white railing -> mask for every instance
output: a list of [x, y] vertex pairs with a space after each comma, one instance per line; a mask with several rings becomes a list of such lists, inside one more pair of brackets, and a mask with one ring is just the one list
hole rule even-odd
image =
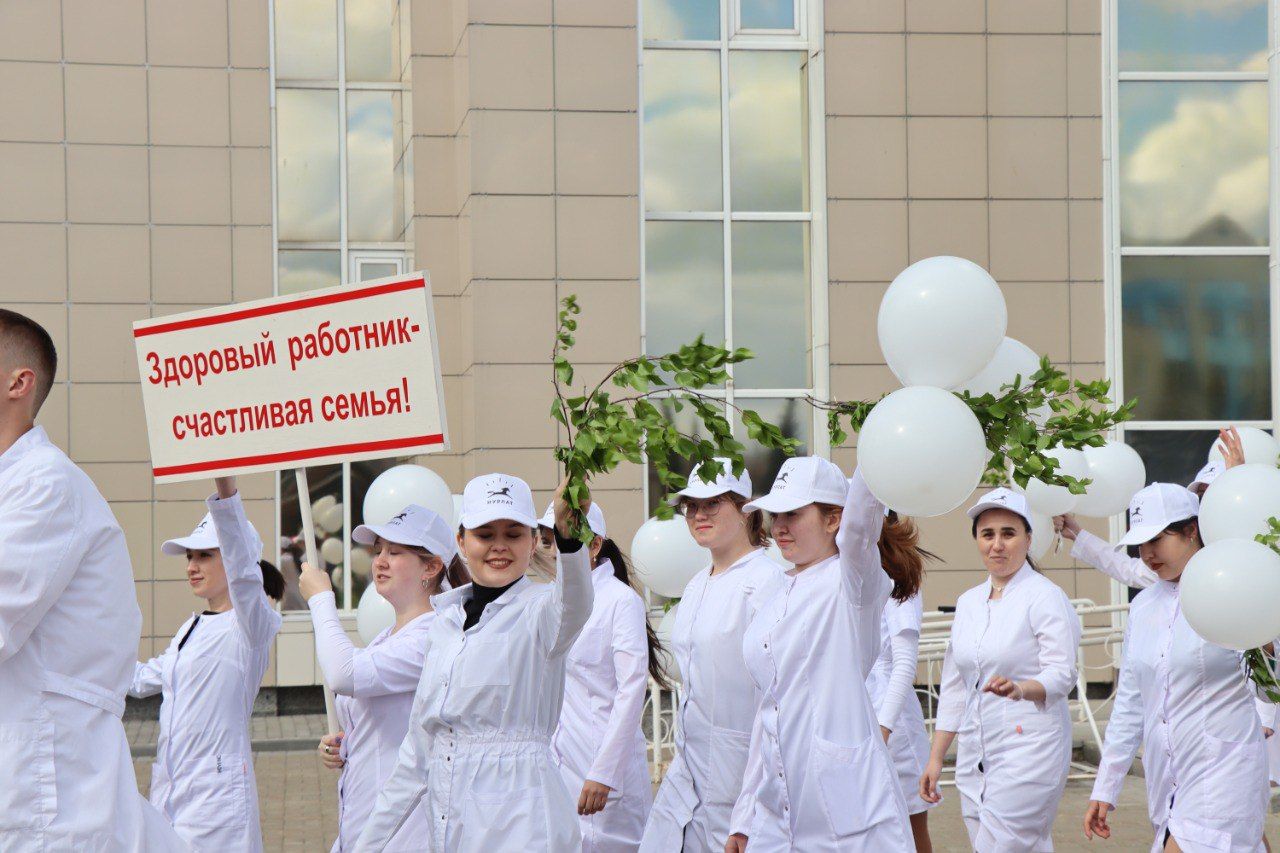
[[[1128, 612], [1129, 604], [1099, 605], [1088, 599], [1072, 599], [1071, 603], [1082, 625], [1082, 637], [1078, 655], [1077, 697], [1069, 702], [1073, 722], [1087, 726], [1087, 733], [1100, 753], [1103, 739], [1097, 722], [1100, 714], [1114, 699], [1115, 679], [1110, 694], [1101, 700], [1091, 700], [1087, 693], [1088, 675], [1091, 670], [1110, 670], [1118, 666], [1123, 630], [1113, 624], [1112, 614]], [[920, 641], [919, 663], [924, 673], [924, 682], [916, 688], [922, 702], [928, 730], [931, 734], [935, 722], [942, 666], [954, 615], [937, 611], [925, 612]], [[660, 781], [675, 752], [675, 723], [679, 686], [672, 691], [661, 692], [651, 679], [645, 709], [652, 733], [647, 746], [653, 782]], [[1096, 773], [1095, 768], [1073, 760], [1069, 779], [1092, 779]], [[1090, 667], [1086, 663], [1085, 650], [1090, 647], [1101, 647], [1107, 652], [1108, 662]], [[1090, 617], [1108, 616], [1107, 625], [1087, 626]], [[941, 785], [955, 784], [949, 767]]]

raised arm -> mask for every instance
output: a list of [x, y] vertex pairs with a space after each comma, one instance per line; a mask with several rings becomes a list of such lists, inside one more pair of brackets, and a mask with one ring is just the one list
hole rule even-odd
[[612, 654], [616, 683], [615, 694], [607, 725], [600, 737], [600, 746], [585, 779], [598, 782], [616, 790], [620, 789], [636, 732], [640, 728], [648, 681], [648, 649], [646, 629], [647, 618], [643, 601], [638, 594], [628, 591], [615, 608], [612, 641]]
[[420, 623], [412, 623], [375, 647], [357, 648], [342, 627], [333, 591], [314, 594], [308, 601], [315, 637], [318, 662], [324, 674], [325, 683], [337, 694], [366, 698], [414, 691], [419, 683], [430, 640], [427, 631], [413, 628]]
[[225, 496], [213, 495], [206, 501], [216, 530], [222, 559], [228, 582], [228, 588], [236, 620], [243, 634], [253, 648], [263, 648], [271, 644], [282, 622], [280, 614], [274, 609], [264, 591], [262, 574], [259, 564], [262, 543], [245, 516], [242, 502], [238, 491]]
[[[553, 657], [567, 652], [590, 617], [594, 598], [589, 550], [573, 534], [570, 528], [570, 507], [563, 497], [568, 481], [566, 477], [559, 486], [554, 500], [555, 524], [554, 533], [557, 545], [557, 572], [553, 587], [553, 594], [547, 598], [542, 612], [541, 633], [546, 640], [549, 655]], [[590, 503], [585, 502], [580, 511], [585, 513]]]
[[841, 522], [836, 538], [843, 587], [855, 610], [859, 644], [861, 677], [865, 679], [877, 657], [880, 640], [880, 621], [892, 584], [881, 565], [878, 543], [884, 518], [885, 506], [868, 490], [860, 470], [856, 470], [850, 482]]
[[1158, 579], [1157, 575], [1139, 559], [1130, 557], [1117, 551], [1103, 539], [1085, 530], [1080, 530], [1075, 536], [1075, 541], [1071, 550], [1071, 557], [1089, 565], [1127, 586], [1139, 588], [1146, 588], [1153, 585]]

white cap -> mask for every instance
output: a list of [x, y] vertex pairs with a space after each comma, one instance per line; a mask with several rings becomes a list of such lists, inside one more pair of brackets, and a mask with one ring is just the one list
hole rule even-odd
[[1198, 500], [1192, 492], [1178, 485], [1166, 483], [1153, 483], [1134, 494], [1129, 506], [1129, 530], [1117, 543], [1116, 548], [1141, 544], [1151, 541], [1171, 524], [1196, 517], [1199, 510]]
[[682, 497], [697, 499], [706, 499], [733, 492], [749, 501], [752, 496], [752, 484], [749, 472], [744, 468], [741, 476], [733, 475], [731, 459], [716, 457], [716, 461], [722, 464], [722, 472], [712, 481], [704, 480], [696, 470], [692, 472], [685, 488], [681, 490], [669, 499], [670, 503], [677, 504]]
[[447, 565], [457, 553], [456, 539], [449, 525], [437, 513], [416, 504], [410, 504], [384, 525], [359, 525], [352, 531], [352, 540], [363, 545], [373, 545], [377, 538], [401, 545], [423, 548], [442, 559]]
[[[607, 536], [604, 515], [598, 503], [592, 502], [589, 506], [586, 517], [589, 528], [596, 535], [603, 538]], [[555, 529], [554, 501], [548, 505], [546, 512], [538, 522], [539, 527]]]
[[1200, 483], [1206, 486], [1211, 485], [1224, 471], [1222, 460], [1212, 460], [1200, 469], [1200, 470], [1188, 488], [1193, 488]]
[[[182, 555], [189, 550], [211, 550], [220, 548], [211, 514], [206, 514], [188, 536], [164, 541], [161, 549], [164, 554], [171, 555]], [[251, 547], [256, 541], [258, 551], [261, 552], [261, 541], [253, 525], [247, 521], [254, 540], [250, 542]]]
[[461, 526], [467, 529], [473, 529], [502, 518], [535, 528], [538, 524], [529, 487], [526, 482], [517, 477], [499, 473], [494, 473], [474, 478], [468, 482], [464, 490], [459, 521]]
[[1008, 488], [1002, 487], [991, 490], [967, 511], [968, 518], [977, 519], [982, 513], [992, 509], [1001, 509], [1009, 511], [1021, 516], [1026, 522], [1029, 529], [1033, 524], [1031, 515], [1025, 495], [1015, 492]]
[[768, 494], [745, 505], [744, 510], [760, 509], [773, 513], [789, 512], [814, 503], [843, 506], [847, 497], [849, 482], [838, 467], [826, 459], [816, 456], [790, 458], [784, 462]]

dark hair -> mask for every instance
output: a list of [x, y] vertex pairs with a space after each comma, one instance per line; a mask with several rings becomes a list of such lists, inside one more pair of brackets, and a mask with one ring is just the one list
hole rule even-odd
[[264, 592], [273, 600], [278, 602], [283, 598], [285, 590], [285, 580], [279, 569], [273, 564], [266, 560], [260, 560], [258, 565], [262, 573]]
[[15, 362], [12, 366], [31, 368], [36, 375], [33, 413], [38, 412], [50, 392], [57, 369], [57, 355], [55, 346], [48, 332], [37, 322], [19, 313], [5, 309], [0, 309], [0, 353], [6, 356], [6, 361]]
[[748, 501], [737, 493], [728, 493], [724, 496], [733, 503], [739, 512], [745, 516], [749, 542], [753, 547], [766, 548], [772, 543], [766, 528], [765, 517], [763, 511], [756, 509], [749, 511], [743, 511], [744, 507]]
[[[989, 510], [985, 510], [973, 518], [971, 528], [971, 535], [976, 540], [979, 520]], [[1019, 516], [1023, 524], [1024, 529], [1030, 539], [1032, 535], [1032, 529], [1029, 521], [1024, 517], [1019, 514], [1013, 513]], [[1026, 557], [1026, 562], [1034, 571], [1039, 572], [1041, 571], [1029, 553]], [[1000, 509], [1000, 507], [992, 507], [992, 509]], [[1012, 510], [1005, 510], [1011, 513]]]
[[[443, 572], [437, 580], [436, 589], [437, 594], [443, 587], [441, 581], [446, 577], [453, 589], [471, 582], [471, 577], [460, 555], [456, 553], [446, 565]], [[443, 558], [428, 549], [414, 546], [401, 545], [406, 549], [423, 559], [434, 556], [440, 558], [443, 563]]]
[[[1161, 533], [1167, 532], [1176, 534], [1184, 538], [1188, 538], [1188, 529], [1192, 524], [1196, 524], [1195, 539], [1201, 549], [1205, 546], [1199, 526], [1197, 516], [1196, 516], [1169, 524]], [[1132, 558], [1140, 558], [1139, 545], [1130, 545], [1125, 548], [1126, 554]]]
[[[606, 561], [610, 562], [614, 569], [614, 577], [635, 591], [630, 578], [630, 563], [616, 543], [608, 537], [602, 539], [601, 548], [596, 558], [594, 565], [598, 567]], [[648, 648], [648, 669], [650, 677], [663, 689], [670, 689], [671, 687], [667, 674], [663, 668], [660, 656], [663, 649], [652, 626], [646, 617], [646, 637]]]
[[938, 555], [919, 547], [919, 530], [911, 518], [899, 516], [895, 511], [889, 511], [877, 542], [883, 569], [893, 582], [890, 598], [903, 603], [919, 592], [925, 572], [924, 563], [925, 559], [939, 560]]

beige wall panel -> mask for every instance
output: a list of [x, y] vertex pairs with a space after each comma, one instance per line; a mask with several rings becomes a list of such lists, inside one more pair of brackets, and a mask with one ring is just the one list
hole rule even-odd
[[829, 117], [827, 121], [827, 192], [829, 198], [905, 198], [907, 194], [907, 120], [896, 117]]
[[[148, 514], [150, 511], [149, 502], [152, 498], [152, 486], [153, 480], [149, 463], [134, 463], [86, 463], [80, 466], [91, 479], [106, 499], [112, 502], [148, 502]], [[147, 541], [147, 553], [150, 554], [150, 537]], [[148, 517], [148, 529], [150, 525], [150, 517]]]
[[156, 226], [152, 232], [153, 299], [160, 303], [222, 304], [231, 300], [231, 228], [223, 226]]
[[1067, 193], [1067, 120], [1063, 118], [993, 118], [989, 126], [989, 151], [990, 193], [993, 198], [1037, 198], [1064, 197]]
[[270, 146], [270, 119], [269, 106], [270, 88], [268, 71], [256, 69], [239, 70], [230, 71], [229, 95], [230, 109], [230, 139], [233, 146]]
[[[140, 388], [137, 384], [73, 384], [70, 390], [70, 453], [75, 461], [147, 461], [149, 456]], [[110, 412], [113, 418], [113, 428], [103, 430], [102, 425], [103, 414]]]
[[1101, 198], [1103, 191], [1102, 160], [1102, 124], [1100, 118], [1073, 118], [1068, 121], [1068, 164], [1069, 176], [1068, 191], [1071, 198]]
[[1066, 10], [1066, 0], [988, 0], [987, 18], [989, 31], [993, 33], [1060, 33], [1065, 31], [1067, 19]]
[[[149, 502], [115, 502], [110, 505], [112, 511], [124, 534], [131, 564], [133, 568], [133, 575], [136, 580], [152, 580], [152, 555], [151, 506]], [[143, 636], [151, 633], [144, 628]]]
[[474, 276], [482, 278], [514, 279], [525, 278], [553, 278], [556, 270], [555, 245], [555, 206], [551, 197], [535, 196], [472, 196], [469, 205], [472, 236], [471, 260]]
[[[553, 113], [547, 112], [486, 110], [473, 113], [471, 120], [470, 175], [472, 192], [483, 194], [550, 194], [554, 186], [554, 129]], [[418, 173], [434, 171], [426, 168]]]
[[0, 55], [15, 60], [30, 60], [57, 61], [62, 57], [61, 4], [40, 0], [11, 0], [0, 5]]
[[907, 112], [912, 115], [981, 115], [987, 111], [985, 38], [978, 35], [936, 34], [912, 34], [907, 37]]
[[147, 71], [141, 67], [110, 65], [67, 65], [66, 70], [65, 106], [68, 142], [144, 144], [148, 141]]
[[637, 8], [640, 0], [554, 0], [553, 6], [556, 24], [570, 26], [635, 26], [637, 19]]
[[479, 24], [506, 24], [549, 25], [552, 21], [552, 0], [468, 0], [468, 23]]
[[9, 301], [63, 301], [67, 294], [67, 230], [62, 224], [2, 223], [0, 227], [0, 268], [5, 270], [5, 299]]
[[148, 60], [154, 65], [227, 66], [229, 61], [228, 52], [228, 0], [186, 0], [176, 3], [171, 0], [146, 0]]
[[233, 290], [235, 302], [263, 298], [273, 295], [271, 230], [269, 226], [233, 226], [232, 231], [232, 264]]
[[235, 67], [252, 68], [267, 68], [269, 59], [269, 18], [267, 5], [258, 0], [229, 0], [228, 5], [230, 64]]
[[[469, 106], [474, 109], [551, 109], [553, 100], [552, 37], [550, 28], [519, 26], [473, 26], [468, 29], [469, 53]], [[424, 80], [415, 67], [414, 80]]]
[[232, 222], [241, 225], [271, 225], [271, 152], [269, 148], [231, 148], [231, 206]]
[[985, 29], [986, 0], [910, 0], [907, 4], [907, 30], [917, 32], [933, 32], [952, 33], [981, 32]]
[[69, 386], [65, 383], [57, 383], [52, 388], [36, 419], [37, 424], [45, 429], [51, 441], [61, 448], [69, 448]]
[[997, 200], [991, 202], [991, 273], [999, 280], [1058, 281], [1067, 279], [1067, 204], [1065, 200], [1041, 201], [1009, 201]]
[[1071, 315], [1070, 320], [1070, 360], [1074, 362], [1105, 362], [1105, 290], [1102, 282], [1072, 282], [1070, 289]]
[[1023, 342], [1032, 341], [1037, 353], [1048, 356], [1055, 364], [1066, 364], [1070, 359], [1070, 331], [1071, 325], [1070, 286], [1065, 282], [1016, 282], [1002, 279], [1001, 283], [1008, 311], [1007, 335]]
[[1072, 279], [1099, 280], [1103, 278], [1103, 236], [1102, 203], [1100, 199], [1092, 201], [1072, 201], [1069, 205], [1069, 226], [1071, 230], [1070, 262]]
[[564, 194], [628, 195], [637, 193], [640, 127], [635, 113], [567, 112], [555, 112], [556, 179], [559, 191]]
[[991, 35], [988, 40], [988, 106], [991, 114], [1001, 116], [1029, 116], [1064, 115], [1066, 107], [1066, 61], [1065, 36], [1013, 35]]
[[828, 115], [903, 115], [906, 108], [905, 39], [902, 35], [882, 34], [829, 34], [826, 38], [826, 110]]
[[1068, 37], [1067, 70], [1067, 107], [1069, 115], [1100, 116], [1102, 103], [1102, 64], [1100, 60], [1102, 48], [1101, 37], [1093, 35], [1074, 35]]
[[635, 110], [637, 103], [637, 65], [635, 60], [636, 36], [634, 28], [587, 28], [556, 26], [555, 31], [555, 104], [557, 110]]
[[571, 293], [576, 294], [584, 316], [593, 320], [580, 324], [575, 334], [574, 359], [577, 363], [600, 363], [612, 365], [640, 354], [640, 309], [641, 293], [638, 280], [602, 281], [576, 280], [562, 283], [559, 288], [560, 299]]
[[910, 263], [937, 255], [954, 255], [966, 258], [985, 267], [988, 263], [988, 202], [984, 200], [912, 200], [909, 206]]
[[151, 298], [150, 253], [151, 230], [147, 225], [73, 225], [68, 228], [68, 284], [72, 300], [79, 302], [122, 302], [145, 303]]
[[64, 58], [73, 62], [94, 62], [141, 65], [146, 62], [145, 0], [63, 0], [62, 5]]
[[639, 274], [639, 210], [637, 197], [560, 196], [556, 205], [557, 275], [565, 279], [633, 279]]
[[955, 117], [933, 118], [908, 118], [908, 184], [910, 195], [915, 198], [984, 198], [987, 194], [988, 127], [985, 119]]
[[70, 348], [70, 377], [73, 382], [138, 382], [137, 357], [131, 330], [133, 322], [149, 318], [148, 306], [137, 304], [121, 305], [71, 304], [70, 309], [70, 340], [74, 343]]
[[0, 185], [6, 189], [0, 196], [0, 220], [15, 222], [61, 222], [66, 216], [66, 184], [63, 146], [55, 144], [15, 143], [0, 143]]
[[907, 252], [907, 203], [900, 201], [833, 201], [828, 203], [828, 253], [829, 279], [840, 281], [890, 281], [906, 266]]
[[230, 222], [230, 157], [227, 148], [168, 148], [156, 147], [151, 150], [151, 209], [153, 222], [188, 225], [207, 224], [226, 224]]
[[905, 26], [906, 0], [861, 0], [861, 2], [848, 2], [848, 0], [824, 0], [824, 24], [828, 32], [901, 32]]
[[41, 304], [12, 304], [13, 308], [41, 325], [48, 331], [58, 354], [58, 362], [54, 381], [60, 383], [68, 380], [69, 370], [68, 348], [69, 344], [67, 308], [62, 304], [43, 303]]
[[[489, 448], [550, 448], [556, 444], [556, 424], [549, 415], [553, 391], [548, 367], [544, 364], [477, 364], [472, 371], [474, 379], [474, 420], [475, 446]], [[543, 449], [549, 459], [552, 454]]]
[[0, 111], [0, 139], [18, 142], [58, 142], [63, 138], [63, 112], [62, 105], [63, 75], [61, 66], [47, 63], [5, 62], [0, 64], [0, 101], [4, 106]]
[[546, 363], [549, 359], [554, 337], [556, 318], [555, 282], [550, 281], [515, 281], [477, 280], [472, 283], [469, 293], [472, 318], [474, 364], [531, 364]]
[[883, 364], [883, 357], [878, 343], [876, 321], [879, 306], [888, 285], [881, 282], [833, 283], [828, 292], [829, 337], [832, 364]]
[[149, 72], [148, 90], [149, 96], [150, 140], [155, 145], [182, 145], [225, 146], [230, 142], [229, 91], [228, 73], [225, 69], [191, 68], [153, 68]]
[[71, 145], [67, 147], [68, 217], [72, 222], [137, 224], [148, 222], [148, 148], [135, 146]]
[[1067, 0], [1068, 10], [1068, 23], [1069, 31], [1073, 33], [1085, 33], [1096, 34], [1101, 32], [1102, 16], [1102, 0]]

